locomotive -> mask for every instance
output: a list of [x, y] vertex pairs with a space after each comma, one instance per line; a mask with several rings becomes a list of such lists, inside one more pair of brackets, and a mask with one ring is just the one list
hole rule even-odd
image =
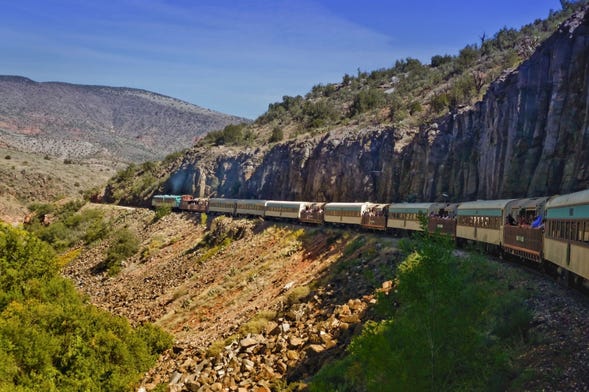
[[396, 230], [421, 231], [420, 216], [428, 216], [428, 231], [439, 231], [459, 241], [475, 242], [533, 262], [553, 265], [567, 281], [576, 285], [589, 283], [589, 189], [582, 191], [559, 196], [518, 199], [484, 200], [456, 203], [406, 203], [336, 202], [330, 203], [320, 202], [209, 198], [195, 198], [190, 195], [155, 195], [152, 199], [152, 207], [166, 206], [176, 210], [246, 216], [276, 218], [320, 225], [325, 224], [353, 225], [373, 230]]

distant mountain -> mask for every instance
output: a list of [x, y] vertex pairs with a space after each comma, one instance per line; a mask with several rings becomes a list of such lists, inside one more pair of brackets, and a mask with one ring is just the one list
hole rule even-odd
[[173, 152], [190, 147], [200, 138], [210, 131], [223, 129], [226, 125], [249, 121], [245, 119], [209, 110], [180, 100], [139, 89], [70, 84], [55, 82], [36, 82], [21, 76], [0, 76], [0, 145], [28, 152], [34, 152], [71, 159], [84, 159], [93, 158], [132, 162], [160, 159]]

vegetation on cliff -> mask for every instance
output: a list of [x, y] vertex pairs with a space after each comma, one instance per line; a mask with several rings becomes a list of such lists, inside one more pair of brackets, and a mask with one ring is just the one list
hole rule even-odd
[[390, 124], [397, 128], [416, 128], [452, 111], [481, 99], [488, 86], [506, 70], [514, 68], [533, 53], [537, 46], [555, 31], [558, 25], [583, 6], [586, 1], [562, 1], [563, 10], [553, 12], [544, 20], [539, 19], [518, 29], [505, 27], [489, 37], [483, 32], [479, 43], [467, 44], [457, 55], [443, 54], [433, 55], [428, 65], [414, 58], [398, 59], [392, 67], [368, 71], [358, 70], [357, 75], [344, 75], [340, 83], [317, 84], [304, 96], [284, 96], [281, 102], [269, 103], [268, 110], [251, 124], [243, 124], [239, 127], [229, 126], [224, 130], [205, 137], [201, 144], [254, 145], [279, 141], [284, 137], [291, 138], [301, 135], [323, 133], [335, 127], [346, 125], [360, 126], [373, 123]]
[[133, 330], [127, 320], [97, 309], [76, 291], [72, 283], [59, 275], [59, 263], [52, 248], [32, 234], [1, 224], [0, 232], [0, 391], [21, 391], [38, 390], [53, 391], [130, 390], [140, 378], [141, 374], [153, 364], [161, 352], [171, 345], [171, 337], [148, 323]]

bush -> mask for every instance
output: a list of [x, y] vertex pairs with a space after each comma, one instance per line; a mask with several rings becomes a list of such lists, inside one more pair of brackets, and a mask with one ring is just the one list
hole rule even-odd
[[[27, 225], [26, 229], [48, 243], [57, 251], [62, 251], [82, 241], [88, 244], [106, 237], [109, 231], [107, 223], [104, 220], [102, 212], [96, 209], [80, 209], [86, 202], [81, 200], [69, 202], [60, 207], [55, 206], [48, 204], [34, 204], [28, 207], [35, 212], [35, 219]], [[46, 217], [52, 217], [49, 224], [45, 222]]]
[[[218, 145], [241, 145], [245, 138], [246, 134], [244, 132], [247, 125], [243, 123], [241, 124], [232, 124], [228, 125], [222, 130], [209, 132], [204, 138], [203, 141], [211, 144]], [[251, 140], [251, 135], [249, 137]]]
[[352, 116], [380, 107], [384, 105], [386, 101], [384, 93], [380, 89], [374, 88], [369, 88], [359, 92], [354, 99], [354, 100], [350, 109]]
[[168, 215], [172, 212], [172, 207], [170, 206], [158, 206], [157, 208], [156, 206], [155, 212], [154, 221], [157, 221]]
[[409, 254], [397, 271], [396, 291], [386, 295], [381, 295], [376, 309], [383, 321], [373, 321], [366, 324], [360, 336], [354, 338], [347, 350], [348, 356], [325, 367], [313, 378], [310, 391], [322, 391], [457, 390], [485, 390], [492, 383], [495, 390], [506, 390], [509, 382], [504, 376], [509, 373], [509, 347], [520, 343], [529, 326], [530, 315], [523, 307], [522, 294], [505, 295], [508, 284], [499, 282], [493, 269], [478, 259], [461, 260], [452, 255], [452, 244], [445, 237], [423, 233], [416, 235], [416, 241], [406, 243], [405, 249]]
[[272, 131], [271, 138], [270, 136], [269, 142], [272, 143], [279, 142], [283, 140], [284, 136], [283, 131], [281, 127], [274, 127]]
[[446, 111], [449, 107], [450, 103], [450, 99], [448, 94], [446, 93], [441, 93], [433, 96], [430, 101], [430, 105], [431, 109], [434, 113], [438, 113], [442, 111]]
[[430, 65], [435, 68], [448, 63], [452, 62], [453, 58], [451, 55], [443, 55], [445, 56], [437, 55], [433, 55], [431, 59]]
[[137, 237], [128, 229], [121, 229], [114, 234], [111, 244], [107, 252], [106, 258], [103, 264], [103, 266], [111, 275], [119, 272], [121, 268], [121, 262], [127, 258], [133, 255], [138, 251], [139, 241]]
[[155, 326], [148, 324], [134, 330], [125, 319], [113, 316], [92, 306], [79, 295], [71, 282], [61, 277], [52, 249], [46, 244], [27, 232], [0, 225], [0, 391], [46, 390], [50, 391], [131, 390], [139, 380], [141, 376], [155, 361], [160, 353], [171, 346], [171, 337]]

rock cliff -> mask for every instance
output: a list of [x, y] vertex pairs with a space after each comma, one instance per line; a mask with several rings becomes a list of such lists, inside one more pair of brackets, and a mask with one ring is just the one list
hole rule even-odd
[[472, 107], [463, 108], [417, 130], [403, 130], [376, 126], [372, 129], [338, 129], [319, 137], [291, 141], [258, 149], [240, 150], [223, 147], [205, 150], [194, 150], [185, 157], [181, 166], [165, 185], [163, 191], [173, 193], [191, 193], [196, 195], [293, 200], [344, 201], [366, 200], [386, 202], [409, 200], [437, 200], [446, 192], [451, 200], [465, 200], [519, 197], [571, 192], [589, 187], [589, 8], [585, 9], [566, 22], [525, 61], [516, 69], [503, 75], [490, 86], [483, 99]]

